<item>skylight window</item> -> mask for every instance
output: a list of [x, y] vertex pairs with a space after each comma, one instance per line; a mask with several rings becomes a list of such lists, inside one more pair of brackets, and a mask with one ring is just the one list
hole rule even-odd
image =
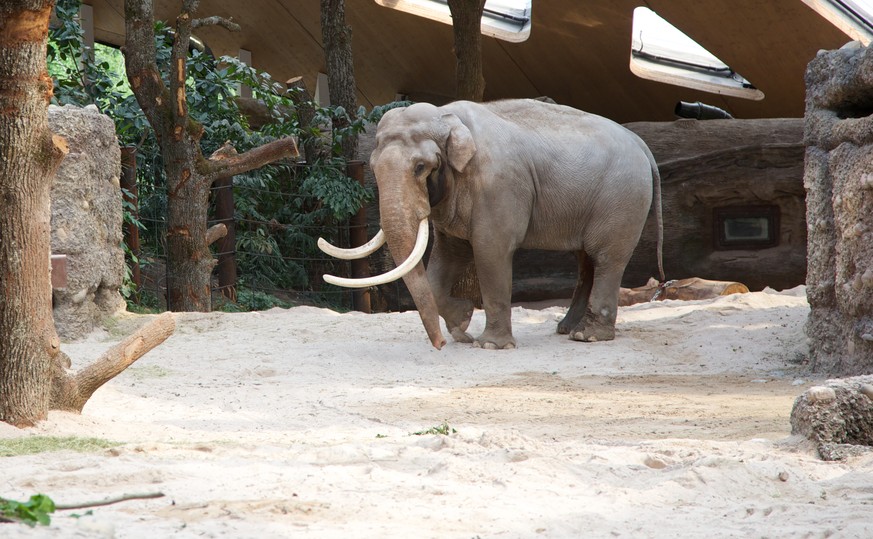
[[638, 7], [634, 11], [630, 68], [633, 73], [642, 78], [713, 93], [755, 100], [764, 99], [764, 94], [718, 58], [648, 8]]
[[[532, 0], [487, 0], [485, 4], [481, 27], [481, 34], [512, 42], [522, 42], [529, 38], [531, 26], [531, 6]], [[374, 0], [380, 5], [451, 25], [453, 20], [446, 0]]]
[[869, 45], [873, 36], [873, 0], [802, 0], [806, 4], [854, 40], [860, 41], [865, 46]]

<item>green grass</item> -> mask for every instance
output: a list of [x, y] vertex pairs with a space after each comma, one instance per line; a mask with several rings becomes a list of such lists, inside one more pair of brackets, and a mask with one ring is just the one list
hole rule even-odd
[[42, 436], [31, 436], [22, 438], [6, 439], [0, 439], [0, 457], [7, 457], [57, 451], [68, 450], [85, 453], [90, 452], [95, 452], [120, 445], [120, 443], [98, 438]]
[[446, 436], [457, 432], [455, 428], [450, 427], [448, 423], [445, 420], [442, 424], [426, 429], [411, 433], [416, 436], [427, 435], [442, 435]]

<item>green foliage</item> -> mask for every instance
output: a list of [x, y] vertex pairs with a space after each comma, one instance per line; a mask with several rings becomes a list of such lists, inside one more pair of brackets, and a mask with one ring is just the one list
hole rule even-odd
[[[318, 236], [337, 242], [337, 227], [374, 196], [372, 192], [347, 176], [340, 150], [345, 139], [359, 135], [368, 125], [375, 125], [387, 109], [405, 104], [394, 103], [367, 111], [362, 106], [354, 115], [341, 108], [323, 108], [307, 102], [316, 111], [312, 125], [300, 125], [294, 99], [301, 97], [263, 73], [231, 57], [213, 58], [210, 53], [192, 45], [187, 60], [186, 93], [190, 118], [202, 125], [201, 151], [208, 156], [228, 140], [240, 153], [285, 136], [323, 140], [328, 150], [324, 158], [312, 160], [304, 167], [281, 162], [234, 177], [237, 264], [241, 278], [238, 288], [314, 290], [314, 275], [326, 269], [324, 264], [313, 265], [309, 260], [322, 257], [315, 244]], [[50, 30], [48, 53], [49, 72], [55, 81], [53, 101], [58, 104], [93, 105], [114, 119], [120, 144], [137, 146], [137, 178], [140, 222], [133, 207], [124, 206], [124, 220], [141, 228], [142, 261], [163, 256], [165, 251], [166, 183], [159, 145], [127, 82], [121, 51], [99, 45], [92, 52], [83, 46], [83, 32], [76, 19], [81, 0], [58, 0], [56, 5], [57, 25]], [[273, 120], [257, 130], [251, 129], [236, 103], [238, 85], [250, 86], [254, 97], [265, 103]], [[164, 82], [168, 87], [173, 33], [164, 22], [155, 23], [156, 59]], [[131, 306], [133, 298], [142, 299], [142, 291], [135, 290], [127, 274], [122, 292]], [[127, 250], [128, 261], [135, 261], [134, 254]]]
[[440, 424], [432, 427], [428, 429], [418, 431], [411, 434], [419, 436], [424, 435], [440, 435], [447, 436], [451, 434], [455, 434], [457, 432], [455, 428], [450, 427], [446, 420]]
[[82, 29], [77, 20], [81, 0], [57, 0], [55, 11], [58, 23], [50, 28], [47, 52], [48, 71], [54, 82], [53, 103], [60, 105], [72, 104], [79, 106], [94, 104], [102, 112], [112, 117], [115, 122], [117, 134], [122, 145], [136, 143], [149, 129], [128, 83], [124, 70], [123, 59], [119, 51], [99, 44], [92, 50], [84, 46]]
[[45, 525], [50, 525], [50, 514], [55, 511], [55, 502], [49, 497], [42, 494], [37, 494], [31, 496], [27, 502], [20, 502], [0, 497], [0, 521], [4, 520], [23, 523], [33, 527], [38, 524]]

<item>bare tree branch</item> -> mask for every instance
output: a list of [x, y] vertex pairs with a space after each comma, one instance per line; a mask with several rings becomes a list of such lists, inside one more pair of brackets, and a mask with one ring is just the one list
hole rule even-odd
[[285, 137], [252, 149], [242, 154], [231, 153], [227, 151], [218, 156], [209, 159], [204, 166], [203, 172], [209, 185], [219, 178], [243, 173], [260, 167], [280, 159], [298, 157], [299, 153], [296, 142], [293, 137]]
[[216, 241], [226, 236], [228, 231], [227, 226], [223, 223], [219, 223], [207, 229], [206, 236], [206, 241], [207, 245], [210, 245]]
[[79, 413], [87, 401], [100, 386], [120, 373], [138, 359], [172, 335], [175, 330], [175, 321], [171, 313], [163, 313], [122, 341], [108, 350], [99, 358], [73, 375], [66, 374], [59, 364], [55, 366], [55, 378], [51, 398], [51, 408]]
[[223, 27], [229, 31], [236, 32], [241, 30], [241, 26], [229, 19], [217, 16], [212, 16], [203, 18], [194, 19], [191, 24], [192, 28], [197, 28], [205, 26], [219, 26]]
[[71, 504], [55, 504], [55, 510], [70, 510], [95, 507], [104, 506], [130, 500], [159, 498], [165, 495], [161, 492], [152, 492], [154, 493], [131, 494], [124, 494], [99, 501], [87, 502]]

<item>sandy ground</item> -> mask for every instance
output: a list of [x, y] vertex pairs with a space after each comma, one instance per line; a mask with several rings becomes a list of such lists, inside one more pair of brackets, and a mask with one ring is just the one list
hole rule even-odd
[[[134, 492], [163, 492], [166, 497], [105, 506], [80, 519], [61, 511], [48, 529], [0, 524], [2, 537], [113, 537], [126, 538], [201, 537], [425, 538], [730, 537], [873, 537], [873, 457], [868, 455], [840, 463], [821, 462], [807, 442], [790, 436], [789, 414], [795, 397], [820, 380], [806, 372], [806, 338], [802, 330], [809, 311], [802, 288], [782, 293], [762, 292], [691, 302], [668, 301], [621, 308], [616, 341], [585, 345], [553, 333], [564, 307], [512, 309], [518, 350], [488, 351], [450, 342], [441, 352], [431, 349], [416, 313], [366, 315], [306, 307], [245, 314], [179, 314], [177, 333], [95, 394], [81, 416], [55, 412], [37, 428], [23, 432], [0, 423], [0, 438], [36, 435], [89, 436], [120, 442], [118, 447], [90, 453], [60, 452], [0, 458], [0, 496], [19, 500], [41, 491], [66, 504]], [[62, 347], [78, 365], [91, 360], [147, 318], [126, 314], [110, 329]], [[447, 422], [451, 434], [413, 434]], [[475, 312], [473, 333], [484, 325], [484, 313]]]

